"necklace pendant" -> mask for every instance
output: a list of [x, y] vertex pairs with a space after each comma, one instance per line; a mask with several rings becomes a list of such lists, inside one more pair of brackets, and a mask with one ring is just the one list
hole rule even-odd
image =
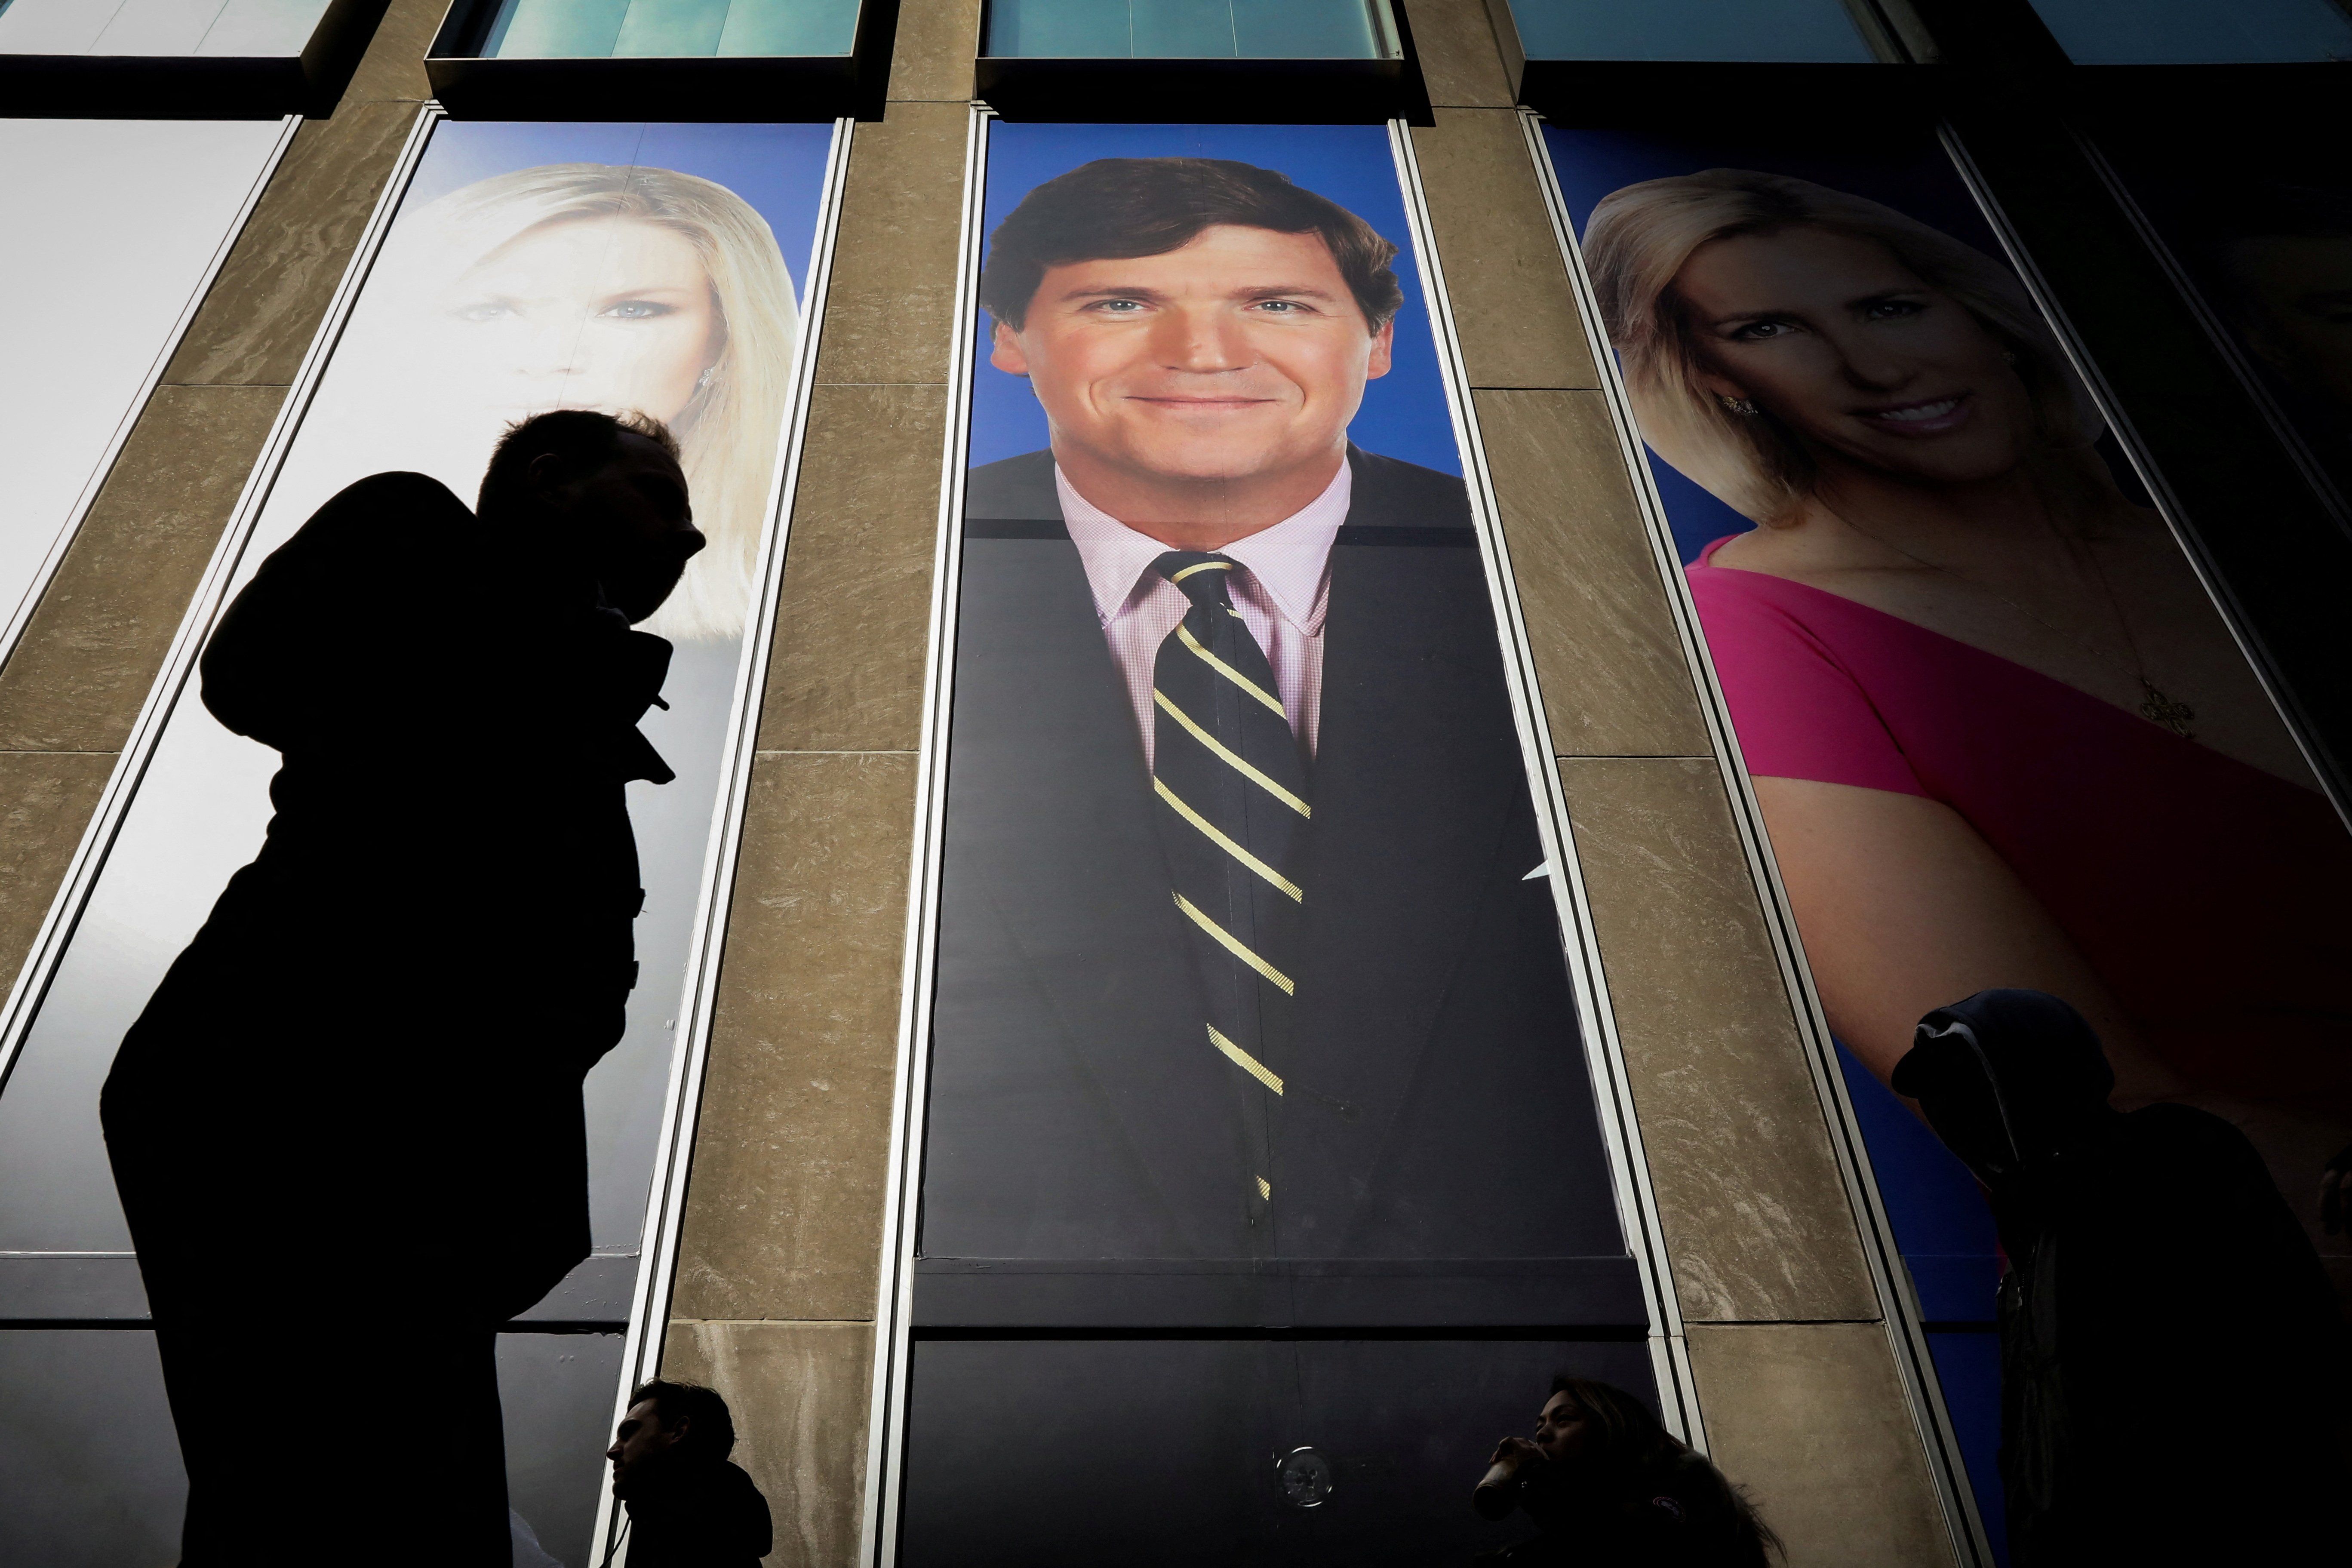
[[2194, 733], [2190, 727], [2196, 717], [2196, 711], [2190, 705], [2172, 699], [2143, 676], [2141, 682], [2147, 698], [2137, 710], [2143, 717], [2185, 739], [2194, 740]]

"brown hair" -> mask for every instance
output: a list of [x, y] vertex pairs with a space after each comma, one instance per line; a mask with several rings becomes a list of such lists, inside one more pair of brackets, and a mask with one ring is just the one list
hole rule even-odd
[[1270, 170], [1232, 160], [1160, 157], [1097, 159], [1034, 187], [994, 231], [979, 287], [979, 301], [995, 321], [1018, 331], [1047, 268], [1077, 261], [1155, 257], [1182, 247], [1212, 226], [1231, 225], [1288, 234], [1316, 234], [1324, 241], [1372, 332], [1392, 319], [1403, 302], [1402, 289], [1391, 265], [1399, 248], [1350, 211]]

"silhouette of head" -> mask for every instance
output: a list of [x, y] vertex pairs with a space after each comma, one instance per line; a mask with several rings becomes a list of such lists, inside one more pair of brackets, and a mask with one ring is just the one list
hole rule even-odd
[[630, 1405], [605, 1456], [613, 1467], [614, 1495], [625, 1500], [660, 1487], [664, 1478], [682, 1470], [718, 1466], [731, 1452], [736, 1437], [730, 1412], [723, 1398], [709, 1387], [656, 1378], [633, 1390]]
[[2031, 990], [1988, 990], [1926, 1016], [1916, 1028], [1915, 1047], [1895, 1065], [1891, 1082], [1897, 1092], [1916, 1099], [1937, 1136], [1969, 1169], [1999, 1194], [2048, 1165], [2078, 1131], [2113, 1114], [2107, 1100], [2115, 1079], [2094, 1030], [2071, 1005], [2053, 995]]
[[661, 423], [641, 416], [615, 416], [584, 409], [559, 409], [512, 425], [500, 439], [483, 479], [478, 510], [484, 522], [508, 531], [597, 583], [606, 602], [634, 624], [650, 616], [677, 586], [687, 563], [707, 542], [695, 527], [677, 443]]

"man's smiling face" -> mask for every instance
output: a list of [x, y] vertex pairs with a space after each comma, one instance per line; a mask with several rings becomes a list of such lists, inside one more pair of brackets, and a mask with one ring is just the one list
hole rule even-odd
[[1365, 381], [1388, 372], [1392, 326], [1372, 330], [1320, 236], [1215, 225], [1177, 250], [1144, 258], [1078, 261], [1046, 268], [1020, 330], [996, 325], [992, 363], [1029, 379], [1049, 418], [1056, 458], [1086, 494], [1092, 476], [1146, 486], [1281, 480], [1328, 482], [1344, 456], [1346, 430], [1361, 400]]

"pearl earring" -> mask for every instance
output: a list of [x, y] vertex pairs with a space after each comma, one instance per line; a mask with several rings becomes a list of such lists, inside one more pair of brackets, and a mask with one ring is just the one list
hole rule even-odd
[[1759, 413], [1759, 406], [1750, 399], [1718, 394], [1718, 400], [1728, 412], [1740, 416], [1753, 416]]

